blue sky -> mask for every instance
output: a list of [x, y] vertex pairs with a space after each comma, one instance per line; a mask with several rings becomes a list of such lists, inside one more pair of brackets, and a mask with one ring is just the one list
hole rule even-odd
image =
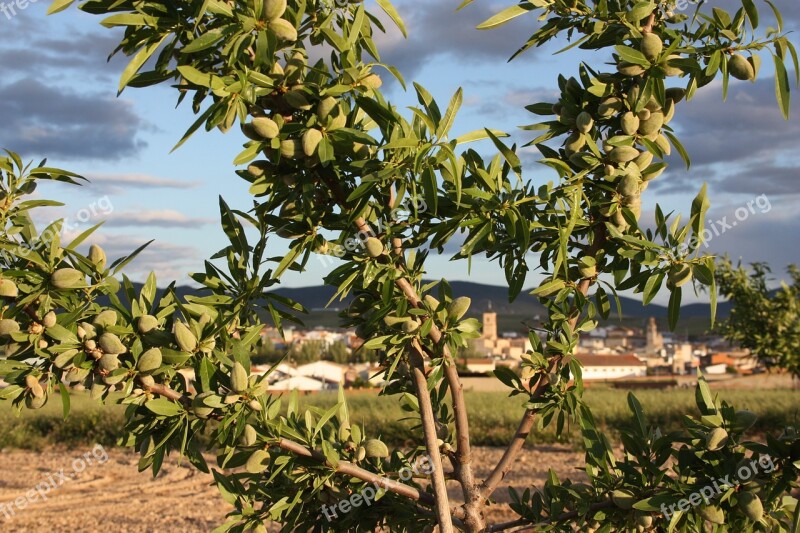
[[[117, 99], [116, 89], [125, 58], [105, 59], [117, 42], [118, 33], [101, 27], [97, 18], [72, 9], [54, 16], [45, 16], [47, 2], [39, 0], [9, 18], [0, 11], [0, 70], [0, 146], [19, 152], [27, 161], [49, 157], [49, 163], [86, 175], [93, 183], [80, 188], [49, 184], [36, 193], [66, 202], [66, 207], [44, 211], [39, 220], [67, 217], [77, 231], [103, 219], [107, 221], [95, 239], [115, 258], [151, 238], [157, 240], [127, 271], [136, 280], [152, 269], [163, 280], [187, 281], [187, 273], [202, 269], [202, 261], [226, 244], [217, 222], [219, 194], [233, 207], [246, 210], [252, 203], [245, 183], [236, 176], [231, 162], [244, 140], [239, 132], [198, 134], [174, 154], [169, 152], [193, 118], [187, 106], [175, 109], [175, 92], [170, 88], [128, 89]], [[728, 103], [723, 104], [719, 85], [704, 88], [691, 103], [678, 107], [677, 128], [696, 165], [687, 173], [678, 160], [644, 195], [644, 219], [651, 218], [656, 200], [665, 209], [688, 213], [690, 202], [705, 180], [709, 185], [712, 221], [738, 222], [710, 241], [710, 250], [750, 261], [768, 261], [778, 270], [800, 259], [797, 248], [800, 219], [795, 215], [800, 193], [800, 108], [796, 94], [791, 121], [783, 121], [776, 105], [770, 61], [766, 61], [759, 83], [732, 82]], [[551, 53], [566, 43], [560, 42], [547, 49], [532, 51], [508, 65], [505, 60], [529, 36], [534, 17], [524, 17], [496, 31], [478, 32], [474, 26], [510, 2], [480, 0], [456, 14], [457, 1], [396, 0], [396, 5], [411, 31], [406, 41], [396, 31], [380, 38], [385, 61], [398, 65], [408, 81], [414, 80], [425, 86], [444, 106], [457, 88], [464, 87], [464, 105], [453, 133], [462, 133], [486, 126], [507, 131], [521, 144], [530, 137], [516, 127], [536, 121], [522, 106], [552, 99], [558, 74], [575, 75], [579, 59], [596, 66], [609, 58], [569, 52], [555, 57]], [[501, 284], [503, 276], [496, 264], [476, 259], [469, 275], [465, 262], [452, 263], [445, 257], [430, 259], [429, 276]], [[289, 274], [282, 283], [288, 286], [316, 285], [331, 266], [312, 258], [307, 275]], [[524, 151], [524, 175], [544, 184], [554, 176], [535, 163], [537, 152]], [[798, 28], [800, 5], [794, 0], [775, 0], [786, 16], [786, 30]], [[400, 106], [414, 104], [414, 97], [393, 83], [388, 90], [391, 100]], [[286, 247], [277, 237], [270, 247], [274, 256], [282, 255]], [[718, 0], [711, 5], [734, 6], [733, 0]]]

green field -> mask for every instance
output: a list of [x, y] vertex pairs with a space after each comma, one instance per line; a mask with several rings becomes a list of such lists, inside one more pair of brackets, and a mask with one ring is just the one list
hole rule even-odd
[[[0, 447], [39, 449], [51, 445], [73, 447], [98, 442], [106, 446], [114, 445], [123, 423], [123, 407], [118, 405], [101, 406], [83, 393], [76, 393], [71, 396], [72, 412], [67, 421], [63, 421], [60, 399], [56, 396], [40, 411], [24, 411], [18, 418], [7, 401], [0, 404]], [[524, 400], [520, 397], [510, 398], [499, 392], [472, 392], [467, 394], [474, 445], [504, 445], [511, 438], [518, 422]], [[742, 409], [748, 409], [759, 414], [760, 418], [753, 432], [777, 432], [785, 425], [800, 423], [800, 391], [782, 390], [719, 390], [721, 398]], [[415, 424], [413, 420], [397, 421], [409, 415], [402, 411], [396, 398], [382, 397], [366, 392], [349, 394], [352, 421], [367, 427], [370, 434], [379, 435], [397, 445], [403, 444]], [[683, 415], [696, 414], [693, 389], [666, 391], [646, 390], [635, 393], [643, 405], [649, 421], [665, 430], [679, 429]], [[598, 387], [587, 390], [584, 398], [592, 407], [597, 421], [612, 437], [621, 424], [628, 423], [629, 417], [625, 392], [607, 388]], [[324, 407], [334, 405], [336, 394], [319, 394], [302, 397], [301, 403]], [[530, 442], [555, 442], [555, 437], [550, 430], [533, 434]], [[572, 427], [566, 441], [577, 443], [577, 430]]]

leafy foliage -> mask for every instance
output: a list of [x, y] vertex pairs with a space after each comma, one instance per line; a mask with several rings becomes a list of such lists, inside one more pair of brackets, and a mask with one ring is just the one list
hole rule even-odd
[[789, 370], [795, 377], [800, 376], [800, 364], [796, 348], [800, 345], [800, 322], [798, 318], [800, 310], [800, 270], [793, 264], [787, 269], [791, 279], [791, 285], [784, 282], [773, 292], [768, 287], [770, 267], [762, 263], [753, 263], [751, 271], [739, 265], [735, 268], [726, 257], [718, 266], [716, 273], [721, 294], [733, 302], [730, 318], [720, 325], [719, 329], [729, 340], [751, 350], [754, 356], [769, 368], [780, 368]]
[[[674, 148], [689, 164], [688, 155], [669, 124], [680, 102], [722, 74], [724, 95], [730, 78], [755, 79], [761, 51], [770, 50], [777, 63], [777, 103], [787, 112], [790, 86], [783, 63], [797, 58], [776, 10], [777, 28], [758, 35], [759, 14], [749, 0], [734, 15], [717, 8], [691, 18], [671, 12], [672, 2], [530, 0], [507, 9], [480, 27], [493, 28], [515, 17], [537, 12], [542, 23], [519, 53], [563, 35], [585, 50], [612, 51], [612, 73], [582, 63], [576, 77], [559, 77], [559, 101], [528, 105], [531, 113], [553, 118], [526, 128], [541, 133], [532, 141], [559, 182], [538, 186], [524, 179], [516, 147], [503, 144], [504, 133], [486, 128], [454, 138], [450, 133], [463, 98], [459, 89], [444, 108], [420, 85], [414, 84], [418, 102], [407, 119], [381, 94], [381, 71], [404, 81], [393, 67], [382, 64], [374, 39], [383, 22], [359, 0], [344, 4], [318, 0], [210, 0], [175, 3], [89, 0], [80, 9], [104, 17], [102, 25], [125, 28], [117, 51], [130, 57], [119, 90], [169, 83], [197, 116], [178, 146], [200, 129], [240, 130], [248, 140], [233, 161], [255, 199], [250, 211], [233, 210], [220, 198], [221, 227], [231, 242], [192, 276], [208, 294], [180, 300], [171, 288], [159, 295], [152, 275], [138, 295], [128, 279], [114, 277], [137, 253], [107, 265], [104, 251], [94, 246], [86, 257], [76, 250], [95, 228], [62, 247], [57, 223], [38, 235], [27, 213], [36, 203], [21, 201], [39, 178], [75, 181], [78, 176], [48, 168], [25, 169], [14, 153], [0, 161], [6, 195], [3, 289], [8, 302], [0, 329], [8, 343], [0, 374], [11, 385], [0, 394], [18, 407], [40, 408], [64, 382], [81, 384], [102, 401], [112, 388], [123, 391], [129, 444], [141, 452], [140, 468], [157, 472], [170, 452], [179, 452], [204, 472], [210, 469], [200, 450], [205, 442], [217, 453], [215, 478], [223, 498], [236, 508], [218, 531], [264, 530], [263, 521], [278, 521], [286, 531], [310, 529], [419, 531], [438, 523], [441, 530], [497, 531], [524, 524], [561, 529], [598, 520], [604, 532], [632, 527], [695, 530], [719, 512], [700, 507], [654, 525], [660, 507], [750, 454], [774, 456], [777, 466], [757, 496], [770, 514], [759, 517], [724, 495], [724, 521], [745, 529], [787, 528], [797, 500], [781, 499], [796, 482], [797, 440], [793, 429], [763, 445], [743, 443], [735, 410], [716, 405], [702, 380], [698, 387], [699, 420], [687, 420], [687, 434], [664, 436], [647, 426], [636, 399], [629, 399], [635, 423], [625, 435], [626, 458], [618, 462], [582, 400], [581, 367], [572, 356], [581, 333], [592, 330], [619, 290], [634, 289], [648, 303], [665, 284], [670, 293], [670, 324], [677, 322], [683, 288], [690, 282], [716, 290], [713, 258], [697, 255], [709, 202], [701, 188], [685, 224], [657, 208], [654, 229], [640, 229], [641, 194], [667, 167], [663, 160]], [[351, 420], [343, 397], [334, 407], [301, 409], [296, 399], [268, 395], [268, 376], [250, 376], [250, 355], [262, 347], [259, 307], [278, 325], [299, 319], [302, 307], [265, 291], [290, 270], [302, 271], [312, 254], [330, 254], [342, 260], [324, 281], [355, 298], [342, 317], [382, 359], [387, 385], [382, 393], [395, 396], [419, 424], [409, 436], [413, 445], [385, 456], [385, 445]], [[533, 251], [548, 278], [533, 292], [549, 309], [543, 336], [531, 331], [532, 350], [523, 357], [523, 376], [501, 371], [496, 376], [527, 402], [520, 429], [498, 467], [481, 483], [475, 479], [464, 398], [454, 355], [480, 334], [478, 322], [464, 317], [470, 300], [453, 294], [446, 280], [424, 286], [422, 279], [429, 249], [441, 251], [457, 235], [464, 239], [456, 260], [483, 254], [503, 267], [512, 299], [522, 292]], [[578, 489], [551, 477], [543, 488], [513, 497], [520, 519], [513, 524], [486, 525], [484, 510], [535, 423], [561, 431], [572, 418], [584, 431], [591, 485]], [[320, 507], [347, 498], [378, 482], [388, 491], [376, 504], [327, 522]], [[422, 478], [398, 482], [398, 473], [424, 453], [434, 469]], [[450, 507], [442, 457], [449, 459], [465, 503]], [[493, 144], [498, 153], [489, 160], [462, 145], [475, 140]], [[267, 242], [273, 236], [289, 240], [289, 253], [270, 257]], [[405, 32], [401, 18], [387, 0], [377, 4]], [[70, 0], [57, 0], [50, 11], [68, 8]], [[100, 295], [111, 299], [109, 309], [96, 303]], [[248, 225], [259, 237], [248, 242]], [[666, 475], [670, 456], [675, 477]]]

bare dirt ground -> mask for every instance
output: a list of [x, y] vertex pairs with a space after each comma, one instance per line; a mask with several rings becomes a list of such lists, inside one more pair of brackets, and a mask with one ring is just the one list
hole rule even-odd
[[[167, 460], [157, 479], [148, 472], [138, 474], [137, 465], [138, 456], [128, 450], [103, 450], [95, 447], [95, 454], [78, 450], [34, 452], [17, 450], [0, 452], [0, 532], [27, 532], [31, 531], [109, 533], [160, 532], [198, 532], [209, 531], [224, 522], [226, 513], [231, 509], [219, 496], [210, 476], [189, 467], [177, 465], [174, 459]], [[561, 478], [582, 479], [586, 477], [574, 468], [581, 464], [582, 455], [565, 446], [541, 446], [523, 454], [518, 461], [519, 469], [505, 479], [507, 483], [519, 489], [544, 480], [549, 468], [553, 468]], [[485, 477], [501, 456], [502, 450], [493, 448], [475, 449], [475, 461], [480, 479]], [[514, 519], [507, 506], [499, 504], [490, 512], [490, 521]], [[507, 501], [506, 491], [501, 489], [496, 494], [498, 501]], [[456, 496], [457, 487], [452, 486], [451, 495]]]

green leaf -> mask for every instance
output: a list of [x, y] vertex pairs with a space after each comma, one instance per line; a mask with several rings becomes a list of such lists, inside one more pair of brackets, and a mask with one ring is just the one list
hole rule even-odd
[[500, 26], [519, 16], [526, 14], [535, 7], [529, 2], [524, 2], [524, 3], [510, 7], [491, 17], [477, 26], [477, 29], [482, 30], [495, 28]]
[[156, 415], [169, 417], [176, 416], [183, 412], [183, 408], [177, 403], [164, 398], [158, 398], [146, 402], [145, 407]]
[[485, 131], [497, 148], [502, 154], [513, 170], [521, 179], [522, 177], [522, 166], [519, 157], [510, 149], [503, 144], [489, 129], [485, 129]]
[[776, 97], [780, 108], [785, 119], [788, 120], [790, 116], [790, 84], [787, 71], [782, 59], [773, 53], [773, 57], [775, 65], [775, 79]]
[[674, 331], [677, 325], [680, 313], [682, 291], [682, 287], [676, 287], [671, 293], [668, 306], [668, 318], [670, 331]]
[[74, 0], [55, 0], [50, 6], [47, 11], [47, 15], [55, 14], [64, 10], [71, 6]]
[[619, 55], [622, 60], [631, 63], [646, 67], [650, 65], [649, 61], [643, 54], [643, 53], [630, 47], [622, 45], [616, 45], [615, 50]]
[[759, 16], [758, 11], [753, 0], [742, 0], [742, 4], [744, 8], [746, 14], [751, 24], [751, 26], [754, 30], [758, 27], [759, 23]]
[[445, 137], [451, 129], [463, 101], [463, 90], [459, 87], [451, 100], [447, 110], [436, 132], [436, 137], [441, 139]]
[[[480, 129], [468, 133], [458, 137], [454, 140], [457, 145], [483, 140], [490, 138], [487, 129]], [[499, 130], [490, 129], [489, 131], [498, 138], [503, 138], [508, 137], [511, 135]]]
[[517, 376], [515, 372], [508, 367], [500, 366], [495, 369], [494, 374], [502, 383], [509, 387], [514, 389], [518, 389], [522, 388], [522, 384], [519, 377]]
[[397, 26], [405, 38], [407, 38], [407, 31], [404, 23], [402, 19], [396, 9], [389, 0], [376, 0], [378, 4], [384, 11], [393, 21]]
[[59, 390], [62, 403], [63, 417], [65, 421], [69, 415], [71, 402], [69, 391], [63, 382], [59, 382]]
[[125, 68], [121, 76], [118, 91], [120, 94], [124, 89], [128, 83], [136, 74], [157, 49], [161, 46], [162, 42], [171, 34], [165, 33], [159, 40], [141, 48], [133, 57], [129, 63]]

